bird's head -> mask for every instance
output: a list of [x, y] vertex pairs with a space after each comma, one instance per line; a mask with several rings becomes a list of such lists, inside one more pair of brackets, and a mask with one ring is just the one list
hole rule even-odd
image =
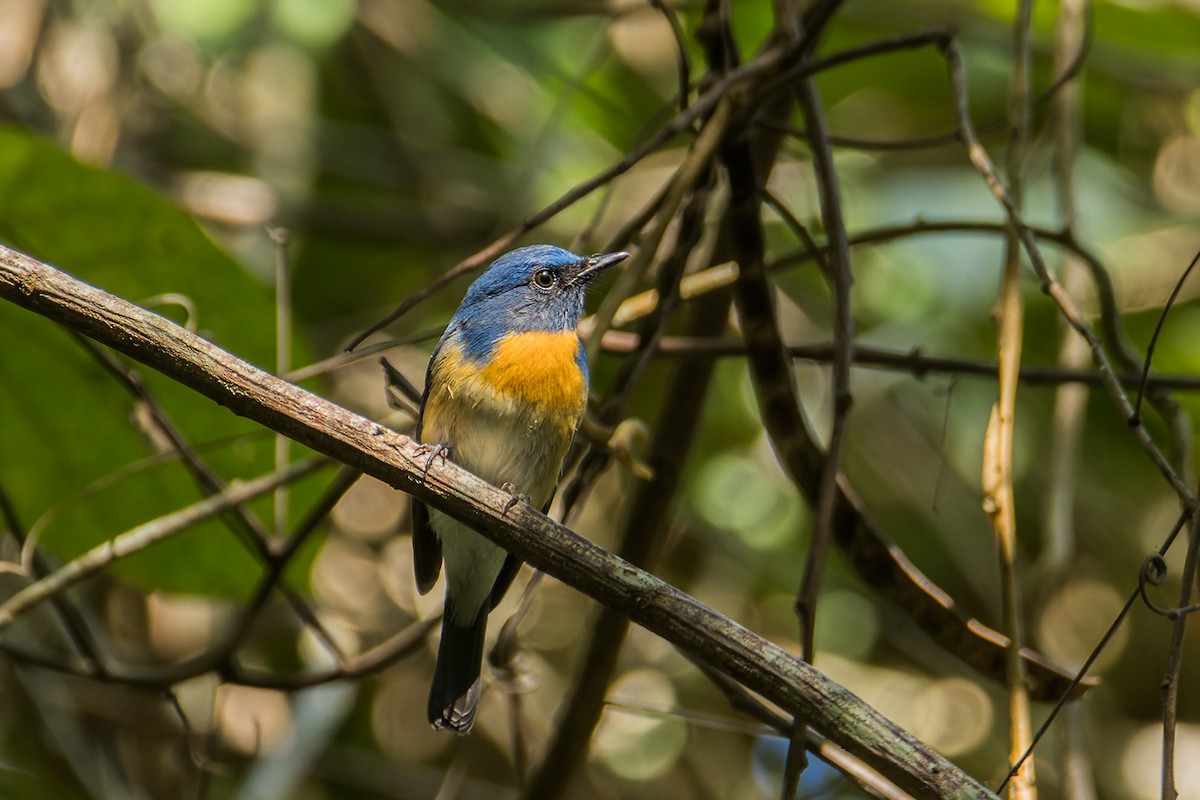
[[498, 258], [470, 287], [455, 317], [455, 321], [468, 327], [500, 328], [508, 332], [543, 331], [552, 332], [574, 330], [582, 316], [587, 288], [594, 277], [606, 269], [628, 258], [628, 253], [621, 252], [589, 256], [580, 256], [558, 247], [547, 245], [533, 245], [514, 250]]

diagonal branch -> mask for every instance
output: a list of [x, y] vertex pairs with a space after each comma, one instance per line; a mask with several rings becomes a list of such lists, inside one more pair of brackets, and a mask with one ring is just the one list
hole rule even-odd
[[914, 795], [932, 798], [995, 798], [983, 786], [822, 673], [658, 579], [598, 547], [525, 504], [507, 510], [510, 495], [450, 463], [436, 465], [422, 478], [425, 461], [416, 442], [258, 369], [164, 319], [6, 247], [0, 246], [0, 296], [117, 349], [242, 415], [411, 494], [466, 524], [527, 562], [617, 610], [694, 657], [806, 720], [818, 731]]

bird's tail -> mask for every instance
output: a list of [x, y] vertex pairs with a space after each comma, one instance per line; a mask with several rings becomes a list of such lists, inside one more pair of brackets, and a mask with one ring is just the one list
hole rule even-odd
[[480, 690], [480, 676], [489, 607], [484, 602], [473, 622], [465, 626], [456, 621], [452, 600], [448, 593], [441, 629], [441, 637], [428, 706], [429, 723], [437, 730], [450, 729], [462, 736], [469, 733], [474, 723]]

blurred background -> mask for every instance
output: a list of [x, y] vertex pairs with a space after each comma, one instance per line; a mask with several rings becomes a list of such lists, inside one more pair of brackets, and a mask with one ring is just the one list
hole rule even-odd
[[[375, 357], [292, 372], [338, 355], [351, 338], [451, 267], [646, 140], [678, 107], [678, 26], [694, 82], [705, 70], [695, 34], [703, 4], [542, 0], [0, 0], [0, 240], [187, 325], [264, 368], [277, 368], [275, 278], [280, 252], [267, 227], [287, 229], [292, 346], [284, 372], [329, 398], [404, 432], [413, 418], [390, 400]], [[424, 716], [436, 636], [421, 637], [399, 657], [356, 678], [296, 689], [293, 676], [319, 674], [438, 613], [442, 589], [420, 598], [413, 587], [407, 497], [367, 478], [356, 483], [286, 569], [285, 584], [254, 617], [225, 670], [201, 669], [179, 681], [163, 670], [223, 645], [262, 575], [262, 561], [227, 522], [210, 522], [128, 559], [65, 595], [73, 611], [42, 607], [0, 634], [0, 794], [16, 797], [513, 798], [553, 734], [598, 606], [550, 578], [527, 594], [507, 670], [490, 670], [475, 732], [466, 740], [430, 731]], [[844, 471], [884, 531], [975, 617], [999, 624], [996, 551], [979, 486], [982, 443], [996, 382], [968, 368], [995, 362], [995, 305], [1004, 243], [997, 233], [921, 229], [934, 223], [1000, 223], [1004, 217], [957, 142], [944, 63], [930, 47], [853, 61], [818, 75], [850, 232], [872, 240], [853, 249], [853, 309], [860, 345], [961, 360], [959, 368], [857, 368]], [[1187, 0], [1091, 3], [1091, 47], [1074, 83], [1037, 108], [1024, 163], [1027, 219], [1052, 231], [1068, 230], [1106, 268], [1129, 339], [1144, 351], [1161, 308], [1200, 243], [1200, 5]], [[162, 435], [164, 414], [223, 481], [270, 472], [276, 448], [269, 434], [155, 375], [142, 375], [152, 399], [129, 392], [129, 376], [48, 322], [4, 305], [0, 313], [0, 489], [4, 559], [15, 562], [30, 537], [51, 567], [126, 529], [198, 500], [194, 477]], [[1055, 380], [1023, 384], [1018, 398], [1016, 467], [1023, 602], [1030, 645], [1070, 670], [1081, 665], [1135, 587], [1142, 558], [1162, 545], [1178, 513], [1177, 501], [1103, 391], [1062, 394]], [[813, 518], [766, 441], [744, 360], [718, 361], [656, 572], [720, 612], [798, 653], [793, 603]], [[601, 722], [567, 797], [768, 798], [778, 796], [786, 741], [747, 717], [670, 645], [635, 627], [622, 651]], [[816, 666], [991, 786], [1006, 773], [1006, 700], [1001, 690], [942, 651], [832, 554], [818, 613]], [[1172, 624], [1138, 604], [1092, 668], [1104, 683], [1057, 721], [1037, 753], [1043, 797], [1157, 798], [1161, 701]], [[973, 116], [994, 158], [1002, 162], [1005, 115], [1015, 3], [854, 1], [837, 10], [817, 55], [927, 27], [954, 26], [966, 59]], [[597, 252], [667, 183], [691, 140], [684, 134], [522, 239]], [[797, 346], [830, 341], [830, 293], [788, 224], [764, 211], [784, 336]], [[370, 341], [402, 340], [387, 358], [419, 387], [433, 342], [466, 289], [460, 279]], [[1033, 25], [1033, 85], [1042, 90], [1069, 67], [1086, 20], [1084, 3], [1038, 4]], [[1200, 796], [1200, 643], [1193, 624], [1185, 643], [1176, 768], [1181, 796]], [[620, 463], [605, 471], [576, 512], [574, 529], [611, 548], [639, 479]], [[1029, 274], [1024, 362], [1090, 369]], [[1155, 371], [1186, 376], [1200, 372], [1198, 286], [1188, 282], [1157, 343]], [[794, 215], [821, 234], [807, 140], [787, 135], [769, 186]], [[292, 530], [331, 481], [328, 469], [251, 508], [277, 532]], [[1190, 471], [1197, 387], [1182, 387], [1175, 423], [1148, 412], [1149, 431]], [[754, 54], [775, 26], [771, 1], [731, 3], [731, 27], [744, 54]], [[655, 425], [675, 362], [664, 356], [637, 382], [627, 416]], [[818, 359], [796, 361], [799, 385], [818, 430], [829, 426], [829, 368]], [[1089, 315], [1098, 312], [1095, 285], [1069, 249], [1046, 246], [1045, 255]], [[865, 797], [863, 790], [817, 759], [803, 778], [804, 797]], [[1167, 554], [1168, 580], [1150, 593], [1165, 607], [1179, 596], [1184, 542]], [[603, 352], [593, 360], [593, 391], [603, 396], [624, 356]], [[113, 671], [143, 680], [72, 677], [93, 668], [76, 626]], [[490, 625], [494, 636], [526, 596], [527, 568]], [[4, 597], [28, 581], [10, 570], [0, 576]]]

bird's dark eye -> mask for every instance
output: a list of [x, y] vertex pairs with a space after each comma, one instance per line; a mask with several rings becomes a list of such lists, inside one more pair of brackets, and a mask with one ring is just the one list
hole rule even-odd
[[541, 289], [549, 289], [553, 287], [557, 281], [557, 277], [553, 271], [548, 269], [540, 269], [533, 274], [533, 281], [534, 285]]

